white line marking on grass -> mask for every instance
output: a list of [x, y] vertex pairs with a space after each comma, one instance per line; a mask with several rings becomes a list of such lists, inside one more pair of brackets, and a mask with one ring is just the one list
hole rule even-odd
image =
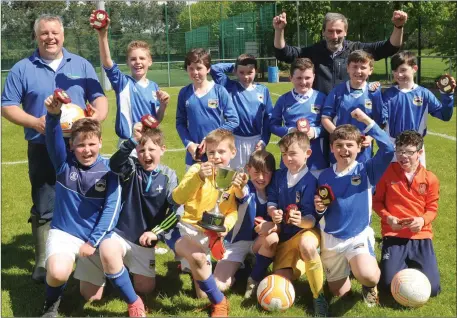
[[[428, 131], [427, 133], [431, 135], [439, 137], [450, 140], [455, 141], [457, 140], [456, 137], [444, 134]], [[24, 160], [20, 161], [2, 162], [2, 165], [12, 165], [25, 164], [29, 162], [27, 160]], [[176, 148], [172, 149], [167, 149], [166, 152], [181, 152], [187, 150], [184, 148]], [[112, 154], [102, 154], [103, 157], [108, 158], [112, 156]], [[279, 94], [271, 93], [272, 94], [278, 95]]]
[[275, 92], [270, 92], [270, 94], [277, 96], [281, 96], [281, 94], [273, 93]]
[[445, 134], [438, 133], [430, 131], [429, 131], [426, 133], [434, 136], [436, 136], [440, 137], [450, 140], [455, 141], [457, 140], [456, 137], [447, 135]]

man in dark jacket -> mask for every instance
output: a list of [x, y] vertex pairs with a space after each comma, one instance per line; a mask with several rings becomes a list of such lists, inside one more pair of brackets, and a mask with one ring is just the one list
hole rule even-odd
[[303, 57], [310, 58], [315, 66], [316, 77], [315, 78], [313, 88], [326, 94], [336, 85], [349, 79], [347, 72], [347, 57], [352, 51], [361, 49], [370, 53], [377, 60], [391, 56], [397, 52], [402, 43], [403, 33], [403, 27], [407, 20], [407, 14], [402, 11], [394, 11], [392, 21], [394, 28], [389, 40], [370, 43], [354, 42], [345, 40], [348, 27], [348, 21], [344, 15], [337, 13], [327, 13], [323, 22], [323, 33], [324, 40], [308, 47], [296, 47], [287, 45], [284, 38], [284, 29], [287, 24], [285, 11], [273, 19], [273, 26], [275, 30], [274, 46], [275, 48], [275, 55], [278, 60], [290, 63], [297, 57]]

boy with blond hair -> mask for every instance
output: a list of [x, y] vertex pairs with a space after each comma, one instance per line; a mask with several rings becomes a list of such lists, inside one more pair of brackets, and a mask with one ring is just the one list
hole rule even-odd
[[[184, 214], [174, 229], [165, 236], [167, 244], [174, 252], [177, 258], [183, 258], [188, 262], [195, 284], [197, 296], [203, 297], [202, 292], [207, 295], [211, 303], [211, 316], [228, 316], [229, 310], [228, 300], [219, 289], [212, 273], [209, 258], [208, 238], [204, 229], [197, 224], [202, 218], [204, 212], [213, 210], [220, 194], [215, 185], [215, 175], [218, 167], [227, 167], [236, 154], [234, 136], [229, 130], [217, 129], [206, 135], [206, 153], [208, 158], [208, 162], [196, 163], [190, 167], [177, 187], [173, 190], [172, 197], [175, 203], [184, 205]], [[224, 194], [223, 200], [219, 206], [220, 212], [226, 216], [224, 224], [226, 231], [217, 234], [221, 237], [225, 237], [235, 224], [237, 220], [237, 207], [236, 198], [241, 199], [243, 184], [235, 186], [232, 181], [232, 186]]]

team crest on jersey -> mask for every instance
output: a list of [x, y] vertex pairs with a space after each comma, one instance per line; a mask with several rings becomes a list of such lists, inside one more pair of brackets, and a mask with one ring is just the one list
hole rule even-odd
[[257, 97], [259, 101], [259, 102], [263, 103], [264, 102], [264, 98], [263, 94], [259, 93], [257, 93]]
[[149, 260], [149, 267], [150, 269], [154, 269], [155, 267], [155, 260]]
[[213, 109], [217, 108], [219, 103], [218, 99], [209, 99], [208, 102], [208, 107]]
[[95, 190], [99, 192], [101, 192], [105, 191], [106, 187], [106, 180], [104, 179], [96, 179], [95, 186]]
[[427, 188], [427, 184], [423, 183], [420, 183], [419, 185], [418, 192], [422, 195], [426, 193]]
[[185, 106], [188, 107], [189, 105], [189, 103], [188, 99], [185, 103]]
[[152, 91], [152, 98], [156, 100], [157, 100], [157, 92], [156, 91]]
[[356, 186], [361, 184], [361, 176], [359, 175], [355, 175], [351, 177], [351, 184], [355, 186]]
[[77, 172], [71, 172], [70, 175], [70, 180], [72, 181], [76, 181], [78, 177], [78, 176]]
[[365, 108], [368, 109], [372, 109], [372, 101], [370, 99], [366, 99], [365, 102]]
[[320, 110], [321, 106], [319, 105], [312, 104], [310, 110], [311, 108], [311, 112], [315, 114], [319, 114], [320, 112]]
[[299, 203], [300, 201], [300, 196], [301, 198], [300, 193], [299, 191], [298, 191], [296, 191], [296, 203]]
[[423, 104], [423, 98], [420, 96], [414, 96], [413, 100], [413, 104], [417, 106], [422, 106]]

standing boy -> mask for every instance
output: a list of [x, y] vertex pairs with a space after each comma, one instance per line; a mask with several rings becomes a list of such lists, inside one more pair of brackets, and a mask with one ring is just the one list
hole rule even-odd
[[[414, 83], [414, 76], [418, 68], [416, 58], [414, 53], [409, 51], [403, 51], [394, 55], [391, 60], [391, 68], [397, 85], [389, 88], [383, 94], [383, 98], [388, 115], [387, 130], [393, 143], [400, 133], [405, 130], [414, 130], [420, 133], [424, 138], [427, 132], [427, 125], [428, 113], [441, 120], [448, 121], [452, 118], [454, 103], [454, 89], [456, 85], [455, 79], [451, 77], [450, 85], [452, 89], [449, 93], [440, 92], [441, 98], [440, 102], [431, 91]], [[422, 148], [420, 160], [422, 165], [425, 167], [425, 148]]]
[[[383, 114], [383, 105], [380, 85], [373, 92], [367, 82], [368, 77], [372, 74], [373, 70], [374, 60], [370, 54], [361, 50], [357, 50], [349, 54], [347, 70], [350, 80], [336, 86], [328, 95], [325, 102], [322, 113], [322, 126], [331, 134], [336, 127], [345, 124], [351, 124], [357, 127], [362, 132], [365, 128], [364, 124], [352, 118], [351, 114], [354, 109], [360, 109], [372, 119], [380, 126], [384, 124], [386, 117], [385, 110]], [[362, 150], [357, 156], [357, 162], [364, 162], [372, 157], [372, 142], [373, 138], [370, 136], [364, 136], [362, 140]], [[335, 163], [335, 158], [332, 154], [330, 158], [331, 164]]]
[[[266, 147], [270, 139], [270, 129], [269, 122], [272, 110], [272, 104], [270, 94], [268, 88], [262, 84], [254, 83], [257, 67], [257, 62], [254, 56], [247, 54], [241, 54], [237, 59], [235, 63], [220, 63], [212, 65], [210, 74], [215, 82], [225, 87], [231, 96], [239, 118], [239, 125], [234, 129], [235, 141], [237, 150], [237, 154], [230, 164], [232, 168], [244, 167], [247, 163], [250, 155], [254, 150]], [[225, 73], [234, 72], [238, 80], [231, 80]]]
[[379, 180], [389, 164], [393, 156], [394, 148], [387, 135], [371, 118], [357, 107], [350, 115], [365, 126], [364, 133], [372, 136], [377, 142], [379, 149], [374, 157], [364, 162], [359, 162], [355, 159], [361, 150], [362, 140], [360, 131], [354, 125], [342, 125], [336, 128], [330, 135], [331, 150], [336, 158], [336, 163], [331, 167], [323, 171], [319, 177], [318, 185], [330, 187], [329, 193], [333, 192], [335, 199], [326, 206], [320, 197], [316, 195], [314, 201], [317, 212], [323, 216], [320, 221], [322, 242], [321, 249], [321, 256], [330, 290], [335, 296], [342, 296], [351, 289], [349, 275], [351, 271], [357, 280], [363, 285], [362, 292], [364, 300], [369, 307], [375, 306], [378, 302], [378, 295], [376, 286], [379, 280], [380, 272], [374, 253], [374, 233], [370, 226], [371, 220], [372, 189]]
[[[329, 166], [328, 149], [328, 133], [321, 127], [321, 110], [324, 104], [326, 95], [312, 88], [315, 76], [313, 63], [308, 58], [298, 58], [291, 64], [290, 71], [290, 80], [294, 87], [291, 91], [279, 97], [275, 105], [270, 122], [272, 132], [277, 136], [282, 137], [288, 133], [297, 130], [298, 127], [301, 131], [305, 131], [310, 141], [311, 153], [310, 157], [306, 161], [309, 169], [317, 176], [319, 172]], [[304, 130], [296, 124], [306, 118]], [[281, 159], [281, 169], [285, 166]]]
[[379, 182], [373, 200], [373, 208], [381, 218], [382, 242], [381, 271], [381, 287], [389, 288], [393, 277], [396, 273], [406, 268], [415, 268], [423, 272], [429, 280], [431, 285], [431, 295], [436, 296], [440, 291], [440, 276], [437, 261], [432, 242], [433, 234], [431, 222], [437, 217], [439, 194], [439, 181], [436, 176], [421, 165], [420, 158], [423, 152], [423, 138], [419, 132], [408, 130], [401, 133], [395, 138], [397, 162], [391, 163]]
[[232, 99], [224, 87], [212, 81], [208, 81], [207, 76], [210, 71], [211, 65], [211, 58], [209, 53], [202, 48], [193, 49], [186, 55], [184, 67], [193, 83], [181, 89], [178, 96], [178, 102], [176, 114], [176, 128], [181, 139], [187, 150], [185, 162], [186, 166], [186, 170], [198, 160], [207, 158], [198, 158], [197, 147], [200, 148], [202, 153], [206, 152], [204, 138], [212, 131], [219, 128], [232, 131], [239, 125], [239, 120], [237, 112], [233, 104]]

